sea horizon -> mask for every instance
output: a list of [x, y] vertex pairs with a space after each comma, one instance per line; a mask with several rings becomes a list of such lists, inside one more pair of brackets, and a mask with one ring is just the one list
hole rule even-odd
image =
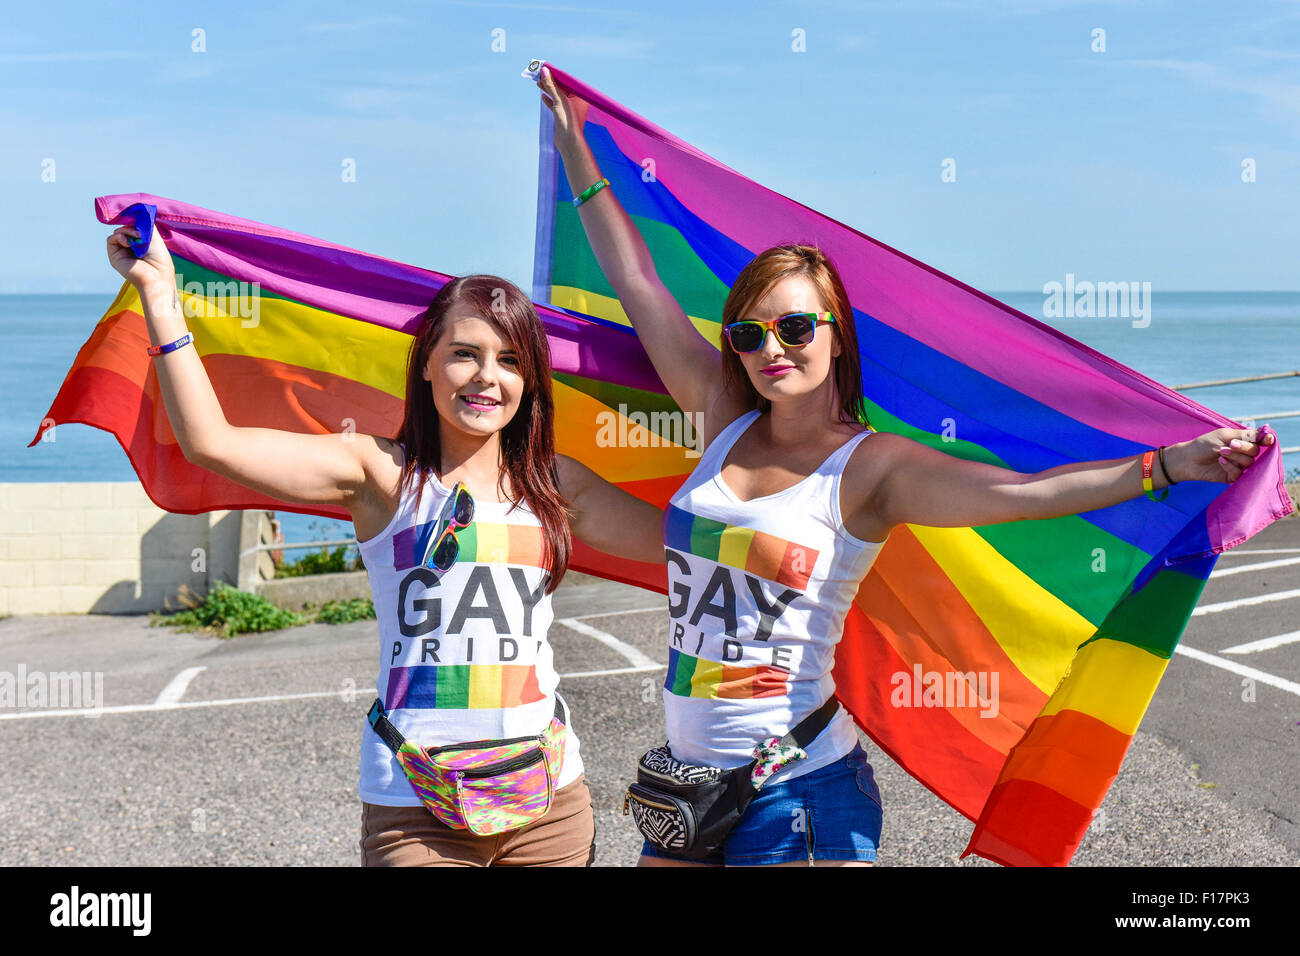
[[[986, 294], [1168, 387], [1206, 381], [1300, 370], [1300, 347], [1286, 351], [1286, 342], [1300, 342], [1300, 290], [1150, 290], [1144, 299], [1145, 316], [1046, 317], [1048, 294], [1038, 290], [981, 290]], [[57, 430], [56, 441], [27, 448], [79, 350], [115, 296], [117, 290], [103, 292], [51, 293], [0, 293], [0, 362], [6, 388], [0, 395], [0, 442], [13, 451], [0, 457], [0, 482], [137, 481], [136, 473], [113, 435], [75, 422]], [[1300, 409], [1300, 376], [1185, 391], [1187, 397], [1236, 421]], [[351, 523], [280, 511], [288, 541], [323, 540], [351, 536]], [[1283, 447], [1300, 446], [1299, 417], [1269, 421]], [[1299, 452], [1284, 456], [1284, 471], [1289, 480], [1300, 474]], [[1250, 354], [1255, 343], [1263, 343], [1256, 359]]]

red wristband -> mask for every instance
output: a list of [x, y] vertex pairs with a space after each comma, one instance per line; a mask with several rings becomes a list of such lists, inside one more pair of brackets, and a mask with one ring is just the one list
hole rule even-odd
[[1153, 461], [1156, 451], [1152, 449], [1145, 452], [1142, 457], [1142, 483], [1145, 494], [1153, 501], [1164, 501], [1168, 496], [1169, 492], [1168, 488], [1163, 489], [1161, 494], [1158, 498], [1154, 493], [1152, 478]]

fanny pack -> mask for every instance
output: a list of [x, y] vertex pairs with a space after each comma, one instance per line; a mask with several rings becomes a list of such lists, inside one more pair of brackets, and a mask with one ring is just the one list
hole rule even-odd
[[829, 723], [839, 707], [834, 695], [782, 738], [771, 737], [754, 747], [751, 762], [734, 769], [689, 765], [673, 757], [667, 744], [644, 753], [638, 764], [637, 779], [626, 791], [623, 814], [631, 812], [638, 828], [650, 843], [662, 850], [687, 859], [701, 859], [719, 849], [756, 794], [773, 773], [792, 762], [807, 756], [805, 749]]
[[507, 739], [481, 740], [434, 748], [421, 748], [408, 741], [388, 719], [380, 699], [374, 700], [366, 719], [392, 751], [416, 794], [438, 820], [455, 829], [467, 829], [477, 835], [490, 835], [517, 829], [542, 817], [549, 811], [563, 760], [564, 738], [563, 706], [557, 694], [555, 714], [541, 734]]

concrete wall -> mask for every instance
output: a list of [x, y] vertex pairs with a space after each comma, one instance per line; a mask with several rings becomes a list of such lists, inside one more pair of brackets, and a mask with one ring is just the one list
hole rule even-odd
[[167, 513], [152, 503], [138, 482], [98, 483], [0, 483], [0, 614], [83, 613], [141, 613], [153, 610], [175, 610], [200, 600], [220, 579], [253, 591], [261, 579], [273, 577], [273, 564], [267, 551], [239, 555], [260, 542], [271, 542], [270, 512], [211, 512], [192, 516]]
[[300, 611], [305, 603], [310, 603], [319, 606], [329, 601], [371, 597], [371, 590], [367, 571], [360, 571], [317, 574], [260, 581], [254, 590], [273, 604], [289, 610]]

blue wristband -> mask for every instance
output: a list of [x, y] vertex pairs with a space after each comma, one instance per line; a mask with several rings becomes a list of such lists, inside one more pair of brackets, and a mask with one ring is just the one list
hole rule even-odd
[[147, 349], [148, 355], [153, 356], [161, 354], [165, 354], [180, 348], [188, 344], [192, 341], [192, 333], [189, 333], [172, 342], [161, 346], [152, 346]]

